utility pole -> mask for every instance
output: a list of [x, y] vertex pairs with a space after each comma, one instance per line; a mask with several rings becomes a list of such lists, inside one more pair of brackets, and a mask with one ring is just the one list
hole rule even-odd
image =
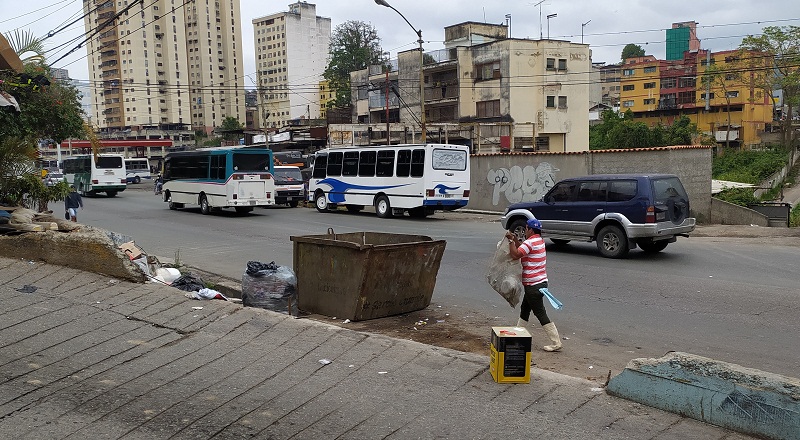
[[384, 69], [386, 70], [385, 81], [385, 89], [386, 119], [387, 143], [387, 145], [391, 145], [390, 130], [390, 124], [389, 117], [390, 113], [389, 106], [389, 92], [390, 86], [389, 79], [389, 69]]
[[547, 0], [542, 0], [540, 1], [534, 5], [533, 4], [534, 7], [538, 6], [540, 10], [539, 12], [540, 26], [540, 40], [543, 39], [542, 26], [542, 7], [541, 5]]
[[588, 20], [587, 22], [581, 24], [581, 44], [585, 43], [584, 42], [584, 27], [590, 23], [591, 21], [592, 20]]

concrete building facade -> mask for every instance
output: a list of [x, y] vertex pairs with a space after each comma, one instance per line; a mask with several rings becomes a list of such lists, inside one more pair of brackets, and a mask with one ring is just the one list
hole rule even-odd
[[258, 90], [260, 95], [258, 104], [261, 126], [275, 128], [287, 126], [292, 120], [305, 119], [317, 119], [321, 117], [319, 85], [328, 62], [331, 30], [331, 18], [316, 16], [316, 5], [304, 2], [289, 4], [289, 10], [253, 19]]
[[178, 132], [192, 130], [210, 133], [229, 115], [244, 121], [244, 91], [239, 0], [218, 0], [204, 4], [193, 2], [183, 4], [174, 0], [155, 0], [151, 2], [83, 0], [86, 34], [94, 36], [87, 41], [89, 72], [92, 94], [92, 112], [98, 128], [106, 134], [128, 130], [154, 129]]
[[[427, 138], [440, 139], [447, 138], [450, 143], [466, 143], [499, 150], [554, 151], [567, 152], [588, 150], [588, 114], [590, 95], [591, 60], [588, 45], [555, 40], [507, 39], [507, 26], [468, 22], [445, 28], [445, 49], [423, 53], [423, 91]], [[392, 65], [387, 75], [386, 65], [351, 73], [354, 119], [360, 123], [386, 124], [387, 92], [389, 96], [389, 123], [395, 122], [392, 116], [396, 114], [398, 127], [390, 126], [389, 130], [398, 134], [388, 135], [379, 124], [370, 130], [376, 139], [393, 139], [398, 142], [413, 141], [420, 130], [420, 52], [416, 49], [398, 53], [396, 71]], [[357, 139], [362, 137], [352, 133], [341, 138]]]

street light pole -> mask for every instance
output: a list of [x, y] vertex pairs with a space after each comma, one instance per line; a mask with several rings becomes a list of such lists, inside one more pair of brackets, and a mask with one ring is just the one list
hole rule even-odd
[[540, 23], [540, 40], [543, 39], [542, 22], [542, 4], [547, 0], [542, 0], [532, 6], [536, 7], [537, 5], [540, 9], [539, 13]]
[[551, 17], [552, 18], [558, 17], [556, 13], [552, 14], [548, 14], [546, 18], [547, 18], [548, 32], [548, 41], [550, 38], [550, 30], [549, 25]]
[[584, 42], [584, 38], [583, 40], [584, 34], [584, 27], [590, 23], [592, 21], [590, 20], [586, 21], [588, 22], [582, 23], [581, 28], [581, 44], [585, 43]]
[[401, 16], [417, 35], [418, 39], [420, 55], [420, 84], [419, 88], [420, 98], [420, 109], [421, 141], [422, 143], [426, 143], [427, 136], [426, 133], [426, 123], [424, 103], [424, 73], [423, 69], [424, 63], [423, 41], [421, 29], [417, 30], [406, 18], [403, 14], [389, 4], [384, 0], [375, 0], [376, 4], [387, 7], [395, 11], [399, 15]]

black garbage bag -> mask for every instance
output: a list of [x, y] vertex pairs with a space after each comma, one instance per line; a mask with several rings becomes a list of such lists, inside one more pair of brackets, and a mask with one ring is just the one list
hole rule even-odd
[[179, 289], [184, 291], [193, 292], [199, 291], [205, 287], [204, 282], [198, 277], [191, 273], [183, 275], [171, 283], [171, 286]]
[[265, 264], [254, 261], [250, 261], [242, 278], [242, 304], [245, 306], [262, 308], [298, 317], [299, 313], [297, 306], [297, 284], [296, 277], [291, 268], [277, 265], [273, 262]]
[[274, 261], [267, 264], [256, 261], [248, 261], [247, 266], [246, 273], [251, 276], [258, 276], [259, 272], [266, 271], [274, 271], [278, 269], [278, 265], [276, 265]]

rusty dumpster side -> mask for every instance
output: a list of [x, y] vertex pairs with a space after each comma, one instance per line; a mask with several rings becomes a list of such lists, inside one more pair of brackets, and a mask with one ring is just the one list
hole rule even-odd
[[289, 237], [293, 243], [293, 268], [296, 274], [299, 305], [301, 310], [354, 321], [377, 318], [405, 313], [426, 308], [430, 303], [446, 242], [421, 235], [396, 234], [373, 232], [356, 232], [341, 234], [332, 233], [319, 235]]

